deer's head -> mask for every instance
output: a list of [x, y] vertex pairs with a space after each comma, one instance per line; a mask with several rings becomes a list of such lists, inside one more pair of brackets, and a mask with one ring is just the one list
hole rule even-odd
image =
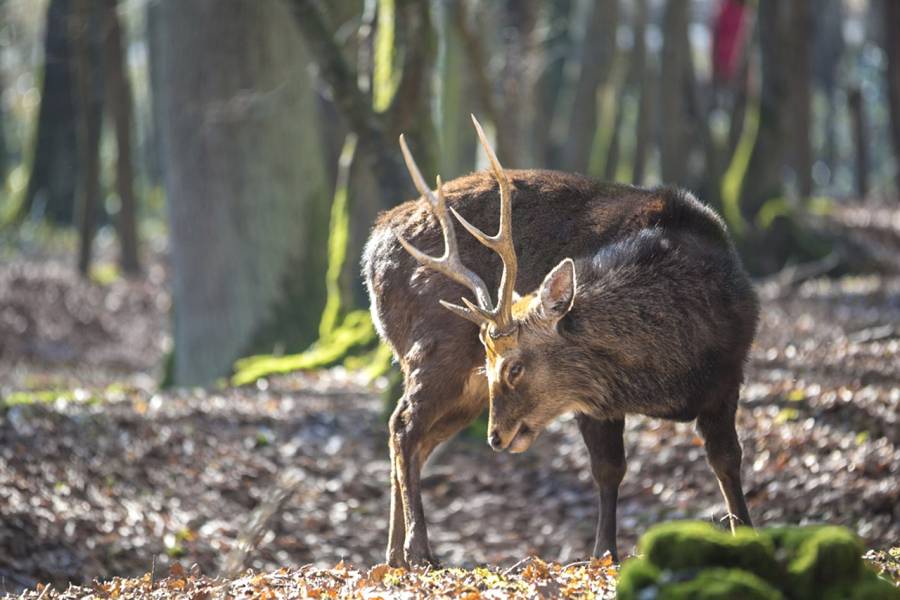
[[473, 116], [473, 122], [500, 190], [500, 223], [497, 235], [489, 236], [468, 222], [451, 207], [449, 211], [470, 234], [501, 257], [503, 269], [495, 306], [484, 280], [461, 263], [453, 223], [448, 215], [440, 177], [438, 177], [436, 195], [426, 184], [401, 135], [400, 142], [405, 161], [416, 187], [427, 200], [443, 231], [445, 250], [441, 257], [428, 256], [412, 246], [398, 234], [399, 243], [421, 264], [440, 272], [467, 287], [475, 294], [477, 304], [463, 297], [461, 306], [441, 300], [443, 307], [479, 326], [479, 338], [486, 352], [485, 374], [488, 382], [490, 401], [488, 440], [493, 449], [521, 452], [527, 449], [543, 428], [558, 416], [575, 408], [577, 402], [557, 388], [555, 375], [558, 371], [561, 347], [565, 343], [556, 326], [571, 308], [575, 299], [576, 281], [574, 263], [567, 257], [548, 273], [539, 289], [521, 298], [514, 291], [517, 269], [517, 260], [512, 237], [511, 183], [490, 146], [479, 123]]

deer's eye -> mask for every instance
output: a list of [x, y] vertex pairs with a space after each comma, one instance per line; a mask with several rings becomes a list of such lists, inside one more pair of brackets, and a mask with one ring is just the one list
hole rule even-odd
[[521, 363], [513, 363], [508, 370], [508, 378], [510, 383], [514, 383], [523, 373], [524, 369]]

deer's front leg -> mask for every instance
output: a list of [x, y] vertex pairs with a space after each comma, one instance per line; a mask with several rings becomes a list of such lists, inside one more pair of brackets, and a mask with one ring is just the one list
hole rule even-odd
[[599, 420], [583, 415], [578, 415], [578, 424], [590, 456], [592, 474], [599, 491], [600, 498], [599, 509], [599, 517], [596, 532], [593, 556], [598, 557], [608, 550], [611, 554], [614, 560], [618, 562], [616, 539], [616, 509], [619, 485], [624, 477], [626, 466], [623, 434], [624, 428], [624, 420]]
[[[425, 458], [422, 453], [425, 432], [428, 424], [423, 413], [405, 396], [399, 403], [390, 420], [390, 438], [392, 461], [392, 520], [388, 551], [388, 562], [393, 566], [409, 566], [434, 562], [429, 548], [426, 525], [420, 490], [420, 471]], [[404, 525], [401, 529], [398, 522], [401, 511]]]

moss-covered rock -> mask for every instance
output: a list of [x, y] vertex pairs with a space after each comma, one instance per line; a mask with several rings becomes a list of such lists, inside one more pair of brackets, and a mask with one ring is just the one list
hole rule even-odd
[[698, 571], [694, 577], [680, 581], [673, 581], [662, 586], [656, 597], [660, 600], [717, 600], [725, 598], [732, 600], [780, 600], [784, 598], [781, 592], [759, 577], [744, 570], [715, 567]]
[[617, 596], [622, 599], [637, 598], [639, 591], [656, 585], [660, 578], [660, 571], [647, 560], [642, 558], [636, 558], [631, 560], [626, 561], [622, 567], [617, 586]]
[[651, 599], [780, 598], [802, 600], [885, 599], [900, 600], [900, 590], [868, 569], [862, 559], [863, 548], [854, 534], [844, 528], [832, 526], [780, 527], [760, 530], [740, 529], [733, 536], [705, 522], [673, 522], [654, 527], [644, 535], [639, 544], [643, 557], [630, 560], [623, 565], [618, 588], [618, 597], [624, 599]]
[[857, 582], [863, 570], [862, 556], [863, 550], [861, 545], [853, 534], [841, 527], [820, 527], [798, 545], [787, 565], [787, 578], [798, 599], [805, 600], [813, 600], [821, 597], [830, 588], [837, 584]]
[[748, 528], [741, 528], [733, 535], [704, 522], [671, 522], [652, 528], [641, 540], [640, 547], [651, 563], [659, 568], [674, 571], [689, 569], [697, 569], [714, 566], [739, 568], [769, 580], [777, 578], [778, 570], [772, 541]]

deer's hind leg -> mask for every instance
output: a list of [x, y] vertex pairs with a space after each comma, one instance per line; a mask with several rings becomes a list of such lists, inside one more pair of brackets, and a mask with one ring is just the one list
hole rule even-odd
[[730, 525], [733, 532], [737, 525], [753, 526], [742, 489], [741, 474], [742, 451], [735, 427], [735, 418], [739, 391], [736, 387], [729, 395], [726, 402], [713, 411], [701, 413], [697, 418], [697, 427], [704, 440], [708, 461], [717, 478], [719, 486], [726, 503]]
[[428, 543], [427, 528], [421, 496], [420, 480], [421, 470], [428, 457], [437, 445], [453, 436], [478, 416], [487, 402], [475, 394], [462, 382], [458, 385], [448, 385], [447, 378], [448, 371], [437, 369], [427, 371], [410, 369], [406, 381], [406, 390], [390, 420], [390, 436], [392, 471], [391, 521], [386, 561], [393, 566], [408, 566], [435, 562]]

